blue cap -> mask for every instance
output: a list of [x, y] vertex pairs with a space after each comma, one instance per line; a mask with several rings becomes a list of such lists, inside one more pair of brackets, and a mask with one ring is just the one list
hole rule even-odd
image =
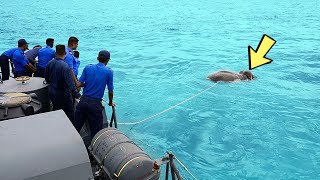
[[101, 50], [98, 55], [98, 57], [110, 59], [110, 53], [106, 50]]
[[18, 47], [22, 46], [26, 44], [28, 44], [26, 40], [24, 39], [19, 39], [18, 43]]

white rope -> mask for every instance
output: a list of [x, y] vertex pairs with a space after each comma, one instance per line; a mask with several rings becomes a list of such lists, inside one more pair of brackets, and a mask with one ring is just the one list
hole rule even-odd
[[188, 170], [188, 169], [175, 155], [175, 158], [184, 169], [196, 180], [198, 179]]
[[139, 121], [134, 122], [122, 123], [118, 123], [116, 124], [125, 125], [135, 125], [141, 123], [158, 116], [162, 114], [175, 108], [176, 107], [185, 103], [200, 95], [216, 86], [219, 82], [218, 82], [213, 85], [192, 96], [179, 103], [164, 110], [158, 113], [147, 118], [143, 119]]

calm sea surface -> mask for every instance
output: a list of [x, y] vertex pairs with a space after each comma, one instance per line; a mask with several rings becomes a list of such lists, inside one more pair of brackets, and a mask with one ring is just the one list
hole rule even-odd
[[[114, 70], [115, 94], [115, 102], [117, 106], [117, 118], [119, 122], [134, 122], [151, 116], [213, 85], [206, 77], [209, 73], [223, 69], [238, 71], [248, 69], [248, 45], [256, 48], [263, 34], [267, 34], [278, 41], [266, 56], [275, 61], [252, 71], [257, 77], [256, 81], [236, 83], [222, 83], [192, 100], [162, 115], [132, 127], [122, 125], [118, 127], [154, 158], [162, 157], [170, 149], [198, 179], [320, 179], [320, 9], [320, 1], [282, 0], [259, 1], [229, 0], [224, 1], [184, 0], [165, 0], [159, 1], [135, 0], [68, 0], [50, 0], [46, 1], [34, 0], [25, 1], [11, 0], [1, 0], [0, 17], [0, 51], [16, 46], [18, 38], [24, 38], [29, 42], [31, 47], [38, 44], [44, 45], [47, 37], [54, 37], [57, 43], [66, 44], [69, 36], [75, 36], [80, 39], [79, 46], [81, 64], [80, 71], [88, 64], [97, 62], [96, 57], [99, 50], [106, 49], [111, 52], [111, 60], [108, 65]], [[187, 180], [192, 178], [180, 168]], [[110, 118], [110, 107], [107, 108]]]

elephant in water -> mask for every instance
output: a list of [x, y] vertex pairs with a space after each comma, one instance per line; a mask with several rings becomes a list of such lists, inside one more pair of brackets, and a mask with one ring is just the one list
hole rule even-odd
[[227, 82], [231, 82], [237, 80], [253, 80], [254, 78], [253, 74], [249, 71], [241, 71], [238, 73], [236, 73], [228, 71], [218, 71], [218, 72], [208, 75], [208, 79], [209, 79], [216, 82], [221, 81]]

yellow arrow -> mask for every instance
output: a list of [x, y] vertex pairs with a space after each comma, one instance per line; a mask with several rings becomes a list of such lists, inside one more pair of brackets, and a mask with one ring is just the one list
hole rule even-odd
[[272, 60], [267, 58], [266, 59], [266, 55], [270, 50], [276, 42], [274, 39], [269, 36], [265, 34], [264, 34], [256, 50], [256, 51], [250, 46], [248, 46], [249, 60], [249, 70], [250, 70], [272, 62]]

